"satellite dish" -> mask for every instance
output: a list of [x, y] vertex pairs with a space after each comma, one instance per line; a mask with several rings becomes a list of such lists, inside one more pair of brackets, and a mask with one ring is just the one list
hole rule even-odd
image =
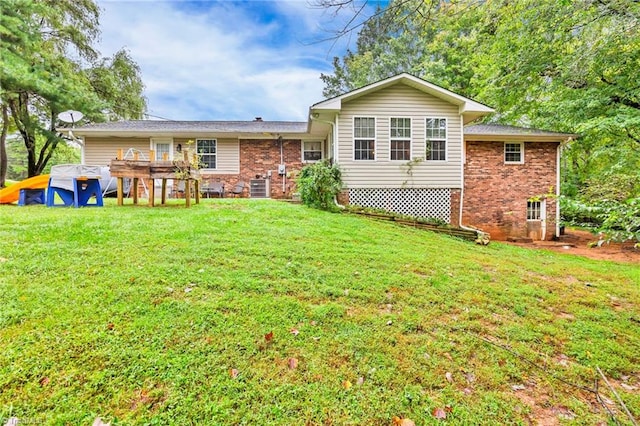
[[84, 116], [81, 112], [72, 110], [68, 110], [58, 114], [58, 119], [66, 123], [70, 123], [73, 124], [78, 121], [81, 120]]

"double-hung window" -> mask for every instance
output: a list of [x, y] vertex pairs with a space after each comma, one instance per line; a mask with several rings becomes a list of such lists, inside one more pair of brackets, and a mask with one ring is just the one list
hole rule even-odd
[[216, 169], [217, 159], [217, 139], [197, 139], [196, 144], [197, 153], [199, 157], [201, 165], [203, 169]]
[[169, 143], [156, 143], [155, 146], [156, 157], [155, 160], [158, 161], [163, 161], [166, 153], [166, 157], [169, 161], [171, 158], [171, 144]]
[[390, 118], [390, 159], [393, 160], [407, 161], [411, 159], [411, 118]]
[[504, 162], [507, 164], [520, 164], [524, 163], [524, 150], [523, 143], [504, 143]]
[[375, 118], [371, 117], [354, 117], [354, 160], [375, 160]]
[[445, 161], [446, 159], [447, 125], [447, 118], [426, 118], [426, 160], [437, 161]]
[[311, 162], [320, 161], [322, 158], [322, 142], [318, 141], [303, 141], [303, 161], [307, 162]]

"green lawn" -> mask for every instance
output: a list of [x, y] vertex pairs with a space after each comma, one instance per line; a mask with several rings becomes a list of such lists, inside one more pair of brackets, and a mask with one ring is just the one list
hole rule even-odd
[[[563, 424], [614, 423], [592, 393], [578, 387], [593, 388], [597, 365], [607, 375], [632, 413], [640, 417], [640, 265], [611, 263], [493, 243], [485, 247], [439, 235], [356, 216], [333, 214], [275, 201], [207, 200], [198, 206], [147, 207], [63, 208], [0, 206], [0, 425], [12, 416], [34, 424], [90, 425], [97, 416], [113, 424], [390, 425], [394, 416], [412, 419], [417, 424], [530, 424], [548, 417]], [[613, 408], [619, 423], [630, 422], [618, 408]], [[610, 400], [616, 399], [600, 381], [600, 390]]]

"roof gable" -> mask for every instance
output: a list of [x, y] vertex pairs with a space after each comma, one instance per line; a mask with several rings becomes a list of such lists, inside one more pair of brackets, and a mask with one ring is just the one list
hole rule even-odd
[[464, 97], [427, 81], [406, 73], [403, 73], [368, 85], [341, 95], [315, 104], [311, 107], [311, 111], [320, 112], [339, 112], [342, 108], [343, 103], [344, 103], [397, 84], [404, 84], [449, 103], [458, 106], [460, 114], [463, 115], [465, 124], [478, 118], [494, 112], [492, 108], [468, 98]]

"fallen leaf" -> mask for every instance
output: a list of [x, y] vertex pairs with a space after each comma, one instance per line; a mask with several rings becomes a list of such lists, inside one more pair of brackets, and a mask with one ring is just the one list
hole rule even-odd
[[297, 368], [298, 364], [298, 359], [293, 357], [288, 359], [288, 368], [292, 370]]
[[230, 377], [236, 379], [239, 374], [239, 370], [234, 368], [232, 369], [230, 369]]
[[524, 390], [527, 388], [524, 385], [520, 384], [515, 384], [517, 385], [512, 385], [511, 388], [515, 391]]
[[364, 377], [359, 377], [357, 380], [356, 384], [359, 386], [363, 385], [364, 383]]
[[451, 361], [453, 360], [452, 355], [451, 357], [450, 353], [446, 352], [442, 355], [446, 358]]
[[12, 417], [8, 419], [4, 426], [18, 426], [19, 424], [19, 419], [15, 417]]
[[471, 389], [467, 387], [466, 386], [463, 390], [463, 393], [466, 395], [471, 395], [473, 393], [472, 389]]
[[42, 377], [39, 381], [40, 385], [44, 387], [45, 386], [46, 386], [50, 383], [50, 379], [49, 378], [45, 376], [46, 377]]
[[8, 261], [8, 259], [3, 257], [0, 257], [0, 262], [4, 262]]
[[96, 417], [96, 418], [93, 423], [92, 426], [110, 426], [110, 423], [104, 423], [100, 417]]
[[317, 322], [314, 320], [313, 319], [310, 323], [310, 325], [315, 326], [317, 325]]
[[113, 330], [114, 329], [114, 325], [113, 323], [109, 323], [106, 328], [109, 330]]
[[388, 321], [387, 321], [386, 325], [389, 326], [393, 324], [393, 322], [394, 321], [390, 320]]
[[446, 372], [445, 376], [446, 380], [450, 383], [453, 383], [453, 377], [451, 372]]
[[445, 409], [438, 407], [439, 408], [435, 408], [432, 412], [433, 417], [434, 417], [441, 420], [446, 419], [447, 415], [447, 413], [445, 410]]
[[346, 388], [344, 389], [349, 390], [352, 386], [351, 382], [348, 380], [344, 380], [342, 383], [343, 388]]
[[621, 383], [620, 386], [624, 389], [629, 391], [633, 391], [638, 389], [638, 387], [637, 386], [629, 385], [625, 383]]
[[264, 335], [265, 341], [269, 342], [273, 340], [274, 335], [273, 331], [270, 331], [270, 332]]
[[393, 426], [415, 426], [415, 422], [408, 418], [399, 418], [398, 416], [394, 416], [392, 420], [393, 424]]
[[476, 378], [474, 374], [470, 372], [471, 373], [466, 373], [465, 376], [466, 381], [471, 384], [475, 382]]
[[295, 328], [294, 328], [290, 330], [290, 333], [294, 335], [295, 336], [297, 336], [299, 334], [299, 330]]

